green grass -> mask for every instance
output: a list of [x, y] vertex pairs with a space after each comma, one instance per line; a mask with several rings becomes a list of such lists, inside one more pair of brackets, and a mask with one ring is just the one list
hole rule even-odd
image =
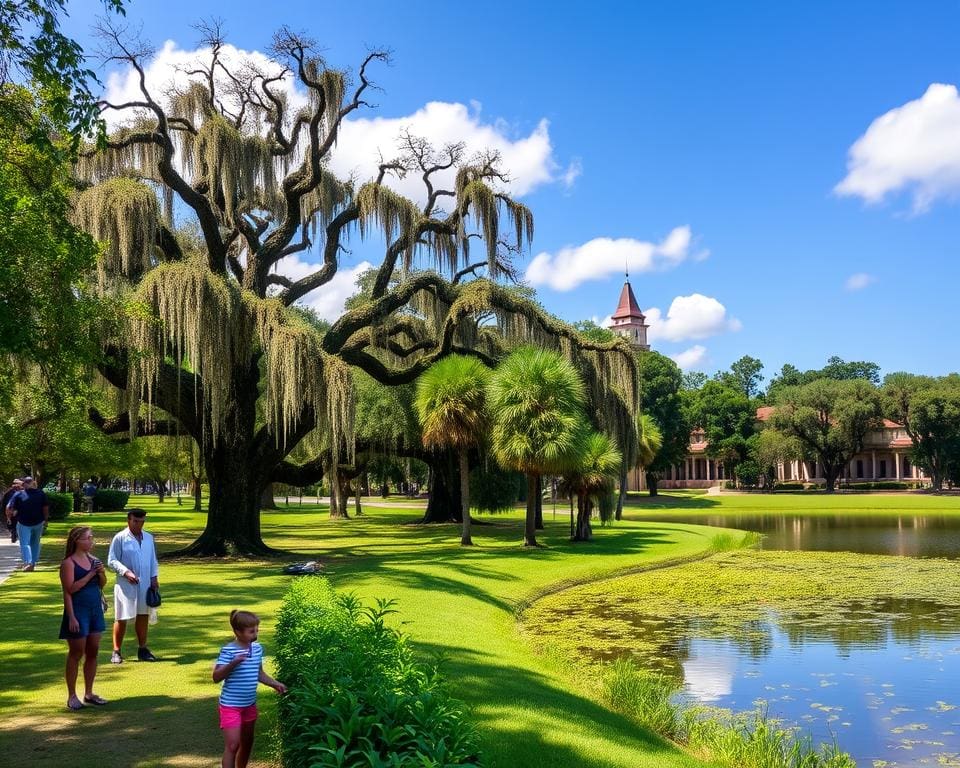
[[[567, 520], [562, 506], [554, 520], [548, 504], [542, 550], [522, 551], [520, 513], [488, 518], [474, 529], [476, 547], [459, 548], [457, 526], [416, 526], [417, 510], [370, 503], [363, 518], [333, 522], [316, 505], [264, 514], [263, 529], [268, 544], [293, 553], [286, 560], [321, 557], [336, 588], [356, 591], [362, 598], [391, 597], [399, 599], [398, 621], [422, 654], [444, 654], [446, 672], [456, 695], [468, 703], [481, 730], [485, 756], [490, 766], [598, 766], [650, 768], [693, 768], [702, 764], [597, 702], [589, 684], [582, 683], [548, 653], [540, 654], [518, 628], [516, 612], [538, 595], [615, 573], [698, 556], [712, 549], [717, 530], [666, 522], [642, 523], [629, 521], [597, 530], [594, 543], [573, 545], [566, 541]], [[217, 689], [208, 676], [218, 647], [230, 637], [227, 617], [231, 608], [248, 607], [264, 616], [261, 638], [270, 654], [274, 614], [290, 577], [281, 575], [282, 561], [163, 561], [160, 568], [164, 599], [159, 625], [151, 628], [150, 647], [164, 660], [156, 664], [101, 664], [96, 691], [112, 701], [108, 707], [68, 714], [62, 672], [66, 644], [56, 638], [62, 606], [56, 570], [65, 533], [72, 524], [90, 522], [98, 539], [97, 552], [103, 557], [111, 536], [126, 523], [123, 513], [103, 513], [51, 525], [40, 570], [32, 574], [16, 573], [0, 587], [0, 751], [5, 766], [206, 766], [216, 763], [222, 746], [214, 712]], [[156, 535], [162, 553], [189, 543], [202, 527], [202, 516], [168, 501], [162, 506], [137, 500], [150, 510], [147, 527]], [[270, 765], [275, 706], [274, 693], [263, 688], [255, 756], [259, 765]], [[110, 641], [105, 633], [100, 660], [107, 661]], [[128, 657], [134, 646], [130, 627], [126, 648]]]

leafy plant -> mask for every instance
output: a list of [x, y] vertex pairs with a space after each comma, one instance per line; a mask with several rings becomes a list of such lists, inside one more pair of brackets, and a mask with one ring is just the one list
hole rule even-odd
[[285, 596], [277, 621], [277, 674], [291, 689], [280, 704], [280, 747], [283, 766], [394, 768], [427, 768], [445, 766], [481, 766], [476, 729], [468, 719], [461, 705], [450, 697], [435, 666], [418, 663], [404, 636], [385, 624], [388, 616], [396, 612], [393, 600], [378, 600], [375, 606], [364, 606], [355, 595], [335, 593], [325, 578], [305, 578], [293, 583]]
[[128, 491], [124, 491], [109, 489], [98, 489], [94, 498], [94, 510], [99, 512], [112, 511], [120, 511], [124, 509], [128, 502], [130, 494]]

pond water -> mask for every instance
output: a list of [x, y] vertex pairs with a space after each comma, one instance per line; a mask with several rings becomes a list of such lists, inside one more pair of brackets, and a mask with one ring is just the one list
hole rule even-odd
[[862, 766], [960, 766], [960, 611], [943, 609], [935, 604], [863, 605], [853, 608], [843, 622], [825, 621], [813, 611], [804, 616], [770, 612], [760, 626], [750, 626], [749, 641], [711, 638], [703, 627], [691, 626], [678, 641], [679, 662], [684, 680], [683, 695], [699, 703], [742, 711], [763, 707], [768, 715], [799, 726], [817, 742], [836, 742]]
[[844, 515], [816, 516], [790, 514], [776, 515], [743, 515], [679, 514], [663, 514], [639, 515], [637, 519], [665, 520], [682, 523], [700, 524], [760, 532], [765, 535], [760, 548], [775, 550], [838, 551], [923, 557], [960, 558], [960, 516], [927, 515], [893, 516]]
[[[707, 622], [692, 620], [671, 621], [646, 612], [641, 600], [632, 605], [621, 596], [608, 615], [611, 620], [628, 621], [640, 646], [644, 638], [657, 646], [656, 659], [636, 658], [643, 665], [683, 676], [683, 696], [702, 704], [746, 712], [759, 706], [786, 725], [798, 725], [818, 742], [835, 740], [861, 765], [869, 768], [919, 766], [960, 766], [960, 609], [954, 599], [949, 607], [927, 600], [870, 599], [769, 610], [732, 631], [728, 623], [720, 633]], [[849, 552], [960, 559], [960, 518], [940, 516], [849, 516], [652, 514], [650, 520], [706, 524], [763, 533], [762, 550]], [[957, 576], [948, 578], [950, 594], [960, 593], [960, 566], [957, 562]], [[594, 602], [589, 614], [603, 623], [604, 608]]]

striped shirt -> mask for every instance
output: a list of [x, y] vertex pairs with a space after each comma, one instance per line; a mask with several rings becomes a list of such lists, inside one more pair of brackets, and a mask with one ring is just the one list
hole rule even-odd
[[[219, 700], [221, 705], [235, 707], [246, 707], [256, 703], [258, 679], [263, 657], [263, 647], [257, 642], [253, 642], [250, 647], [248, 657], [236, 667], [223, 681]], [[218, 666], [230, 663], [237, 654], [244, 653], [248, 650], [241, 648], [232, 643], [221, 648], [216, 664]]]

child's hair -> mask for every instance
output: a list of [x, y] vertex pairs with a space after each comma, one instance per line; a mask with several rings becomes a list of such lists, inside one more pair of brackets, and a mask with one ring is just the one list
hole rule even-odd
[[251, 612], [243, 610], [233, 610], [230, 615], [230, 623], [232, 628], [236, 632], [259, 625], [260, 621], [259, 617], [255, 614]]
[[75, 526], [69, 531], [66, 543], [64, 559], [71, 557], [76, 552], [78, 540], [85, 535], [86, 532], [92, 532], [92, 528], [88, 526]]

